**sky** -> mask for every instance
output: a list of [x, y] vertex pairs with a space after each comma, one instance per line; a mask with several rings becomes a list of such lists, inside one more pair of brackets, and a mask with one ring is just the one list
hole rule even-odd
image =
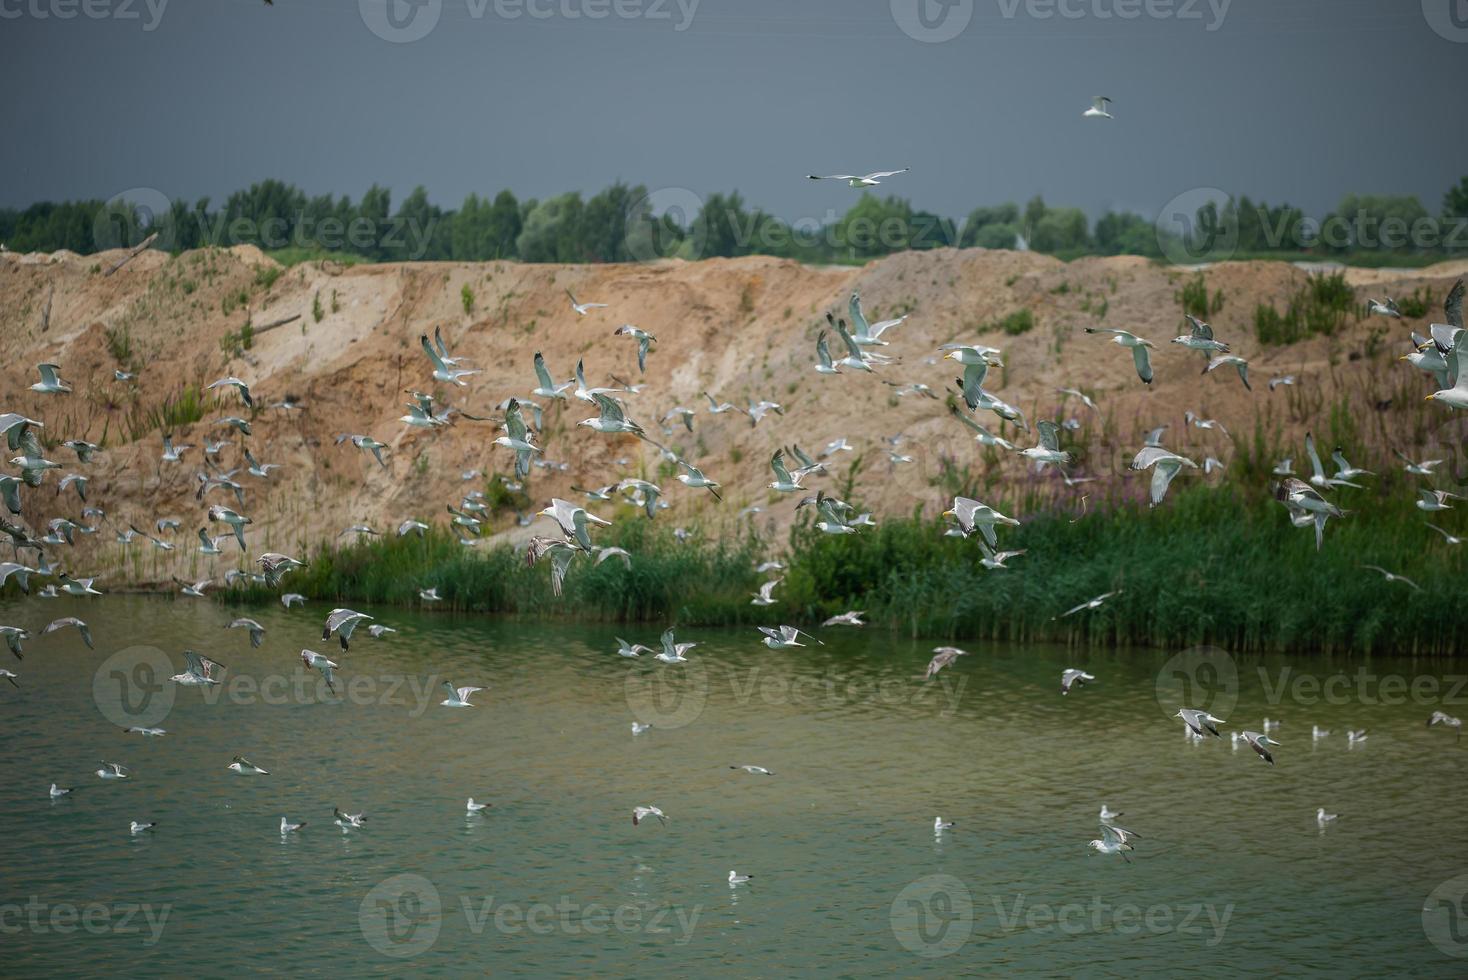
[[[23, 207], [39, 200], [107, 198], [142, 187], [193, 202], [273, 176], [320, 193], [359, 195], [374, 182], [392, 188], [395, 203], [421, 183], [435, 203], [453, 209], [470, 192], [544, 198], [570, 189], [591, 193], [620, 178], [676, 199], [738, 189], [748, 201], [789, 220], [832, 217], [849, 207], [858, 191], [804, 175], [913, 168], [881, 185], [920, 208], [961, 219], [975, 206], [1044, 196], [1048, 204], [1156, 215], [1179, 196], [1212, 188], [1324, 214], [1347, 192], [1414, 194], [1435, 214], [1447, 188], [1468, 172], [1468, 0], [274, 0], [0, 0], [0, 81], [4, 86], [0, 205]], [[1112, 98], [1113, 120], [1081, 119], [1094, 94]]]

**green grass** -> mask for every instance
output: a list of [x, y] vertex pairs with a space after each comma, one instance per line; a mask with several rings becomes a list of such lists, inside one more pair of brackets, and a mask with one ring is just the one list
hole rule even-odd
[[1033, 329], [1034, 321], [1032, 312], [1028, 309], [1021, 309], [1007, 315], [995, 324], [987, 325], [984, 330], [1000, 329], [1007, 335], [1016, 336], [1021, 335]]
[[1258, 304], [1255, 313], [1255, 333], [1260, 343], [1272, 345], [1291, 344], [1315, 335], [1333, 335], [1345, 326], [1348, 315], [1358, 307], [1353, 291], [1341, 273], [1313, 275], [1290, 299], [1285, 312], [1280, 314], [1271, 304]]
[[282, 266], [289, 268], [302, 263], [328, 261], [344, 266], [363, 264], [372, 264], [372, 260], [367, 257], [344, 251], [329, 251], [324, 249], [293, 246], [285, 248], [267, 251], [265, 254]]
[[[665, 524], [626, 519], [601, 534], [600, 544], [620, 544], [634, 555], [630, 571], [614, 558], [597, 567], [579, 557], [568, 574], [564, 598], [552, 597], [547, 567], [530, 567], [507, 548], [466, 550], [447, 534], [373, 542], [313, 555], [310, 569], [289, 576], [284, 589], [322, 600], [417, 606], [417, 589], [437, 585], [448, 609], [537, 617], [709, 625], [812, 623], [849, 608], [867, 611], [873, 627], [938, 639], [1179, 647], [1210, 642], [1234, 651], [1456, 653], [1468, 627], [1468, 608], [1456, 600], [1456, 586], [1468, 572], [1468, 549], [1452, 549], [1424, 525], [1409, 485], [1388, 479], [1384, 490], [1340, 491], [1340, 504], [1357, 512], [1328, 524], [1323, 551], [1316, 552], [1313, 531], [1291, 527], [1284, 509], [1261, 489], [1175, 485], [1162, 507], [1153, 509], [1126, 499], [1103, 500], [1073, 524], [1064, 512], [1040, 512], [1017, 528], [1001, 528], [1001, 547], [1028, 550], [1003, 572], [983, 569], [976, 541], [943, 537], [941, 524], [913, 519], [889, 519], [854, 536], [828, 536], [802, 523], [792, 531], [779, 606], [765, 610], [748, 602], [761, 579], [752, 568], [773, 549], [756, 539], [676, 543]], [[1061, 619], [1058, 615], [1091, 596], [1122, 589], [1099, 609]], [[1423, 584], [1421, 593], [1360, 567], [1362, 561], [1381, 565]], [[1040, 502], [995, 503], [1005, 512], [1024, 516]], [[257, 590], [237, 597], [274, 602], [276, 593]]]
[[187, 385], [176, 392], [168, 395], [159, 404], [148, 406], [137, 404], [130, 409], [124, 421], [123, 427], [130, 441], [136, 441], [156, 431], [171, 433], [177, 428], [202, 420], [206, 412], [218, 410], [219, 404], [217, 400], [206, 397], [198, 385]]

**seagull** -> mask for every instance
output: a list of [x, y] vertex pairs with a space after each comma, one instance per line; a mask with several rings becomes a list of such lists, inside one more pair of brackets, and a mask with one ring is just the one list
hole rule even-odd
[[902, 324], [909, 317], [906, 315], [872, 324], [869, 323], [862, 310], [859, 292], [853, 291], [848, 304], [848, 310], [852, 323], [852, 339], [858, 346], [888, 346], [889, 342], [881, 339], [885, 332]]
[[953, 416], [976, 433], [974, 440], [985, 446], [995, 446], [1010, 451], [1016, 451], [1016, 447], [1009, 441], [1001, 437], [994, 435], [984, 426], [963, 412], [955, 405], [949, 410]]
[[1096, 118], [1113, 119], [1114, 117], [1109, 113], [1108, 109], [1112, 100], [1108, 97], [1102, 96], [1094, 96], [1091, 107], [1083, 112], [1083, 118]]
[[226, 669], [223, 665], [192, 650], [185, 650], [186, 671], [168, 678], [176, 683], [186, 686], [198, 686], [217, 685], [222, 682], [215, 676], [216, 668], [221, 671]]
[[1190, 315], [1185, 315], [1190, 325], [1190, 333], [1176, 337], [1172, 342], [1188, 348], [1206, 353], [1219, 353], [1226, 354], [1231, 351], [1227, 344], [1215, 340], [1211, 326], [1195, 317]]
[[244, 526], [251, 523], [251, 519], [221, 505], [211, 505], [208, 510], [208, 519], [213, 522], [223, 522], [230, 526], [242, 551], [247, 550], [244, 535]]
[[29, 632], [23, 628], [11, 626], [0, 626], [0, 635], [4, 636], [7, 646], [18, 660], [23, 660], [22, 642], [30, 638]]
[[105, 761], [101, 763], [105, 768], [94, 771], [98, 777], [104, 779], [124, 779], [129, 777], [126, 774], [126, 767], [114, 762], [108, 762]]
[[1224, 719], [1214, 717], [1205, 710], [1185, 708], [1180, 708], [1174, 716], [1182, 719], [1193, 734], [1201, 737], [1205, 730], [1216, 737], [1222, 737], [1215, 726], [1226, 723]]
[[[756, 628], [764, 635], [763, 644], [773, 650], [778, 650], [806, 646], [798, 642], [797, 637], [803, 635], [815, 640], [811, 635], [795, 627], [787, 625], [782, 625], [777, 628], [770, 628], [761, 626]], [[824, 645], [823, 641], [817, 640], [817, 644]]]
[[763, 767], [755, 765], [732, 765], [728, 768], [732, 770], [742, 770], [750, 774], [771, 776], [775, 775], [773, 772]]
[[785, 463], [785, 450], [777, 449], [771, 458], [770, 466], [775, 478], [773, 482], [768, 484], [768, 489], [783, 493], [796, 492], [805, 489], [800, 482], [803, 477], [803, 473], [793, 477]]
[[1420, 462], [1415, 462], [1400, 451], [1395, 451], [1397, 456], [1407, 464], [1405, 470], [1409, 475], [1428, 476], [1435, 476], [1435, 468], [1445, 461], [1440, 459], [1424, 460]]
[[83, 641], [90, 650], [95, 648], [91, 632], [87, 623], [77, 617], [65, 617], [53, 621], [43, 628], [40, 635], [45, 635], [69, 627], [76, 627]]
[[289, 822], [286, 817], [282, 816], [280, 822], [280, 835], [283, 837], [295, 832], [307, 826], [307, 821], [302, 821], [298, 823]]
[[1203, 374], [1209, 373], [1218, 368], [1226, 366], [1231, 366], [1235, 367], [1246, 390], [1253, 391], [1247, 376], [1248, 361], [1240, 356], [1231, 354], [1227, 354], [1212, 358], [1204, 369]]
[[775, 604], [778, 600], [775, 600], [772, 596], [773, 591], [783, 580], [783, 578], [778, 578], [762, 583], [758, 592], [754, 594], [754, 598], [751, 603], [758, 606], [767, 606]]
[[908, 172], [911, 168], [903, 168], [899, 170], [875, 172], [860, 176], [848, 174], [819, 175], [808, 175], [808, 179], [817, 180], [830, 179], [847, 181], [849, 186], [855, 188], [861, 188], [875, 186], [880, 183], [881, 179]]
[[683, 663], [688, 661], [684, 654], [698, 644], [690, 642], [676, 644], [674, 630], [670, 628], [663, 633], [661, 639], [662, 651], [656, 655], [656, 659], [666, 663]]
[[1119, 589], [1114, 591], [1105, 593], [1088, 600], [1076, 606], [1061, 614], [1059, 618], [1064, 618], [1078, 612], [1097, 609], [1103, 604], [1105, 600], [1121, 593], [1123, 590]]
[[241, 628], [249, 631], [250, 640], [252, 648], [260, 648], [266, 629], [256, 621], [248, 618], [238, 618], [229, 623], [226, 628], [231, 629]]
[[729, 886], [732, 888], [736, 887], [751, 880], [753, 876], [745, 874], [739, 874], [734, 870], [730, 870], [728, 877]]
[[53, 782], [50, 787], [49, 793], [50, 799], [55, 799], [71, 793], [73, 789], [67, 788], [62, 788]]
[[1363, 730], [1347, 731], [1348, 739], [1348, 744], [1353, 744], [1363, 742], [1367, 739], [1366, 730], [1362, 729]]
[[1453, 408], [1462, 409], [1468, 408], [1468, 344], [1460, 343], [1445, 355], [1449, 376], [1454, 382], [1452, 386], [1428, 394], [1425, 400], [1436, 400]]
[[1387, 582], [1401, 582], [1406, 584], [1416, 591], [1423, 591], [1422, 588], [1413, 581], [1405, 577], [1391, 572], [1379, 566], [1368, 564], [1362, 564], [1361, 567], [1381, 573]]
[[267, 585], [272, 588], [278, 588], [282, 577], [292, 569], [308, 567], [305, 563], [283, 554], [275, 553], [265, 553], [256, 558], [256, 564], [260, 565]]
[[567, 288], [566, 292], [571, 301], [572, 308], [578, 315], [585, 316], [593, 309], [603, 308], [607, 308], [609, 304], [601, 303], [580, 303], [571, 291]]
[[1007, 560], [1026, 554], [1028, 549], [998, 551], [991, 555], [986, 555], [980, 558], [980, 564], [989, 570], [1008, 569]]
[[861, 611], [849, 611], [832, 616], [822, 623], [822, 627], [828, 627], [841, 625], [859, 627], [867, 625], [859, 618], [866, 614]]
[[612, 637], [612, 640], [617, 641], [617, 656], [626, 657], [636, 657], [644, 653], [652, 653], [652, 647], [645, 647], [638, 643], [628, 643], [620, 637]]
[[[1135, 367], [1140, 380], [1146, 384], [1151, 384], [1154, 377], [1148, 350], [1156, 347], [1153, 343], [1124, 330], [1117, 329], [1086, 327], [1086, 332], [1091, 334], [1100, 333], [1108, 333], [1113, 335], [1113, 341], [1120, 346], [1131, 348]], [[1084, 400], [1094, 409], [1096, 405], [1083, 395]]]
[[587, 427], [604, 434], [613, 434], [626, 433], [641, 437], [645, 434], [641, 426], [625, 414], [624, 408], [619, 401], [604, 394], [596, 393], [591, 396], [600, 411], [598, 417], [579, 421], [577, 425]]
[[1427, 727], [1431, 728], [1432, 726], [1441, 724], [1445, 727], [1456, 729], [1458, 733], [1459, 738], [1461, 738], [1462, 723], [1461, 719], [1449, 715], [1441, 710], [1437, 710], [1432, 713], [1427, 723]]
[[345, 608], [337, 608], [330, 611], [323, 630], [322, 639], [326, 640], [336, 633], [343, 650], [349, 650], [349, 641], [351, 634], [358, 624], [364, 620], [369, 620], [375, 617]]
[[1451, 505], [1447, 503], [1447, 499], [1465, 499], [1460, 495], [1448, 491], [1423, 489], [1419, 491], [1421, 498], [1415, 503], [1418, 508], [1428, 512], [1452, 509]]
[[389, 626], [378, 624], [372, 624], [367, 627], [369, 635], [375, 639], [379, 639], [385, 634], [398, 632], [397, 630]]
[[174, 581], [182, 586], [181, 590], [181, 594], [188, 597], [205, 598], [205, 589], [213, 584], [211, 579], [200, 580], [191, 584], [178, 579], [175, 576]]
[[1328, 517], [1344, 518], [1345, 514], [1339, 507], [1325, 500], [1318, 491], [1303, 481], [1291, 477], [1285, 479], [1276, 490], [1276, 497], [1286, 505], [1298, 526], [1315, 526], [1318, 551], [1323, 541], [1323, 530]]
[[1352, 467], [1344, 457], [1342, 448], [1338, 447], [1333, 451], [1331, 458], [1338, 470], [1333, 479], [1337, 484], [1343, 484], [1344, 481], [1367, 475], [1375, 475], [1373, 471], [1369, 471], [1359, 467]]
[[149, 727], [133, 726], [124, 729], [124, 734], [137, 734], [148, 737], [161, 737], [167, 734], [165, 729], [158, 727]]
[[1184, 466], [1195, 469], [1199, 467], [1191, 460], [1158, 447], [1143, 447], [1135, 456], [1130, 466], [1131, 470], [1141, 471], [1150, 466], [1154, 467], [1150, 489], [1151, 506], [1155, 507], [1161, 503], [1171, 482]]
[[522, 479], [529, 473], [531, 454], [543, 451], [531, 442], [519, 403], [516, 399], [512, 398], [508, 401], [505, 411], [505, 426], [506, 435], [500, 436], [494, 440], [496, 444], [512, 449], [515, 453], [515, 472], [517, 478]]
[[1396, 303], [1391, 297], [1387, 297], [1385, 303], [1379, 302], [1373, 298], [1368, 299], [1367, 315], [1380, 315], [1400, 319], [1401, 313]]
[[1317, 809], [1316, 819], [1319, 826], [1324, 827], [1329, 823], [1338, 819], [1339, 814], [1328, 814], [1324, 808], [1321, 807]]
[[720, 484], [708, 478], [700, 469], [684, 459], [679, 459], [678, 463], [689, 472], [677, 474], [677, 479], [690, 489], [707, 488], [717, 501], [722, 501], [722, 497], [718, 492]]
[[1293, 374], [1271, 378], [1268, 382], [1268, 388], [1271, 392], [1280, 386], [1293, 386], [1296, 382], [1296, 378]]
[[156, 821], [146, 822], [130, 821], [130, 833], [134, 835], [151, 830], [158, 825]]
[[1107, 823], [1113, 820], [1125, 816], [1124, 812], [1114, 812], [1109, 810], [1106, 804], [1103, 803], [1099, 815], [1099, 820], [1103, 823]]
[[638, 826], [644, 819], [650, 816], [655, 817], [666, 826], [666, 816], [657, 806], [636, 806], [633, 810], [632, 819], [633, 826]]
[[360, 829], [363, 825], [366, 818], [364, 813], [354, 814], [348, 814], [334, 807], [334, 823], [342, 829], [343, 834], [347, 834], [353, 829]]
[[468, 797], [466, 804], [466, 813], [472, 814], [481, 812], [485, 809], [491, 806], [491, 804], [485, 803], [476, 803], [472, 797]]
[[42, 380], [31, 385], [31, 390], [41, 393], [48, 393], [55, 394], [72, 392], [72, 388], [59, 377], [59, 365], [52, 363], [43, 363], [36, 366]]
[[1084, 682], [1095, 681], [1094, 676], [1082, 670], [1073, 668], [1068, 668], [1063, 671], [1061, 683], [1061, 694], [1066, 696], [1074, 685], [1084, 686]]
[[814, 368], [817, 373], [827, 375], [836, 375], [842, 373], [833, 361], [826, 338], [828, 334], [823, 330], [818, 336], [816, 344], [817, 360]]
[[1121, 856], [1125, 862], [1131, 863], [1125, 852], [1134, 848], [1119, 838], [1113, 838], [1109, 832], [1113, 829], [1106, 825], [1102, 825], [1103, 839], [1092, 839], [1087, 846], [1101, 854], [1108, 855], [1116, 854]]
[[307, 649], [302, 649], [300, 656], [306, 667], [318, 670], [322, 675], [330, 690], [335, 693], [333, 677], [333, 670], [340, 666], [321, 654]]
[[432, 376], [437, 381], [465, 388], [468, 384], [460, 379], [481, 373], [477, 370], [456, 368], [449, 365], [438, 351], [434, 349], [426, 334], [421, 334], [420, 339], [420, 345], [430, 360], [434, 368]]
[[625, 389], [605, 387], [588, 387], [585, 379], [584, 368], [584, 358], [577, 362], [575, 373], [576, 384], [572, 393], [577, 399], [588, 402], [595, 402], [595, 395], [614, 395]]
[[591, 514], [582, 506], [557, 498], [552, 498], [551, 505], [537, 512], [537, 516], [546, 516], [556, 521], [565, 537], [572, 540], [584, 551], [591, 552], [593, 547], [589, 534], [589, 525], [610, 526], [611, 522]]
[[967, 655], [967, 651], [954, 647], [937, 647], [932, 650], [934, 655], [927, 666], [924, 679], [929, 680], [945, 667], [951, 664], [960, 656]]
[[468, 698], [474, 693], [484, 690], [484, 688], [468, 686], [455, 688], [451, 682], [445, 681], [443, 686], [449, 695], [446, 699], [440, 702], [442, 706], [457, 707], [473, 707]]
[[3, 678], [7, 680], [15, 687], [19, 690], [19, 685], [17, 681], [18, 675], [7, 669], [0, 668], [0, 678]]
[[1241, 732], [1241, 738], [1259, 755], [1261, 759], [1270, 765], [1274, 765], [1273, 755], [1268, 751], [1268, 746], [1276, 746], [1281, 744], [1266, 734], [1247, 731]]
[[997, 536], [993, 525], [998, 524], [1018, 526], [1020, 522], [1014, 518], [1003, 515], [990, 507], [974, 499], [958, 496], [954, 498], [952, 508], [941, 515], [945, 518], [954, 518], [963, 537], [967, 537], [977, 530], [981, 533], [990, 547], [997, 547]]
[[1037, 446], [1017, 451], [1021, 455], [1033, 460], [1042, 467], [1047, 464], [1068, 464], [1074, 459], [1069, 452], [1060, 450], [1059, 445], [1058, 427], [1052, 420], [1040, 420], [1036, 422], [1038, 438]]
[[631, 729], [634, 736], [639, 735], [652, 727], [651, 723], [646, 723], [634, 721], [631, 724]]
[[254, 403], [248, 385], [243, 381], [235, 377], [231, 376], [216, 381], [206, 386], [206, 390], [212, 390], [223, 387], [234, 387], [237, 391], [243, 402], [247, 407], [254, 408]]
[[242, 756], [234, 756], [232, 763], [226, 768], [242, 775], [269, 775], [268, 771], [251, 763]]
[[1322, 729], [1317, 725], [1312, 725], [1312, 741], [1317, 741], [1328, 736], [1332, 733], [1328, 730]]
[[350, 440], [357, 449], [370, 452], [381, 466], [385, 468], [386, 464], [381, 455], [381, 450], [389, 448], [386, 443], [382, 443], [367, 435], [353, 434], [339, 434], [334, 443], [338, 445], [345, 441]]
[[418, 594], [421, 600], [425, 602], [435, 602], [442, 601], [443, 597], [438, 594], [438, 588], [436, 586], [426, 589], [420, 589]]
[[953, 828], [956, 824], [951, 821], [944, 821], [940, 816], [935, 818], [934, 825], [933, 825], [935, 833], [940, 835], [944, 831]]
[[658, 338], [631, 324], [625, 324], [614, 330], [614, 336], [629, 336], [638, 342], [638, 356], [639, 371], [645, 374], [645, 359], [651, 344], [656, 342]]

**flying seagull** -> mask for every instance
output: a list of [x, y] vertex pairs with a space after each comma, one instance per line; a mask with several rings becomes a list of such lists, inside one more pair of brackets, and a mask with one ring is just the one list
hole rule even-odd
[[638, 826], [643, 820], [650, 816], [655, 817], [666, 826], [667, 819], [664, 813], [657, 806], [637, 806], [633, 808], [632, 820], [633, 826]]
[[933, 656], [928, 665], [924, 676], [925, 680], [931, 679], [941, 670], [954, 662], [960, 656], [967, 655], [967, 651], [954, 647], [939, 647], [933, 649]]
[[808, 179], [817, 180], [830, 179], [847, 181], [850, 187], [857, 188], [876, 186], [884, 178], [908, 172], [911, 168], [903, 168], [899, 170], [875, 172], [860, 176], [848, 174], [819, 175], [808, 175]]
[[1111, 119], [1115, 118], [1108, 112], [1109, 106], [1112, 101], [1109, 97], [1101, 96], [1094, 96], [1091, 107], [1083, 112], [1083, 118], [1098, 118]]
[[1129, 467], [1133, 470], [1140, 471], [1153, 466], [1153, 473], [1150, 490], [1151, 505], [1155, 507], [1161, 503], [1172, 481], [1184, 466], [1195, 469], [1198, 465], [1191, 460], [1158, 447], [1144, 447], [1135, 456]]
[[607, 308], [608, 304], [602, 303], [580, 303], [571, 291], [567, 288], [566, 292], [571, 301], [572, 308], [578, 315], [585, 316], [593, 309], [603, 308]]
[[1123, 591], [1119, 589], [1114, 591], [1105, 593], [1088, 600], [1076, 606], [1061, 614], [1060, 618], [1064, 618], [1078, 612], [1097, 609], [1103, 604], [1105, 600], [1121, 593]]
[[1082, 670], [1074, 668], [1068, 668], [1063, 671], [1061, 683], [1061, 691], [1062, 695], [1068, 694], [1073, 686], [1084, 686], [1084, 682], [1095, 681], [1094, 676]]
[[[1108, 333], [1113, 335], [1113, 342], [1123, 347], [1131, 349], [1135, 367], [1140, 380], [1150, 385], [1154, 377], [1148, 351], [1154, 344], [1127, 331], [1118, 329], [1086, 327], [1086, 333]], [[1083, 399], [1094, 409], [1095, 404], [1088, 399]]]
[[349, 649], [349, 641], [351, 634], [358, 624], [365, 620], [373, 619], [375, 617], [345, 608], [336, 608], [331, 610], [326, 620], [322, 635], [323, 640], [329, 639], [333, 633], [337, 634], [341, 646], [344, 651]]

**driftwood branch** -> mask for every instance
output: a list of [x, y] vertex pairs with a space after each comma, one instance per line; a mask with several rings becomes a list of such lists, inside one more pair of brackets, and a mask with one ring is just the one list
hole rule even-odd
[[120, 269], [143, 251], [149, 248], [158, 238], [158, 233], [155, 232], [129, 251], [127, 255], [106, 271], [103, 276], [110, 276]]

